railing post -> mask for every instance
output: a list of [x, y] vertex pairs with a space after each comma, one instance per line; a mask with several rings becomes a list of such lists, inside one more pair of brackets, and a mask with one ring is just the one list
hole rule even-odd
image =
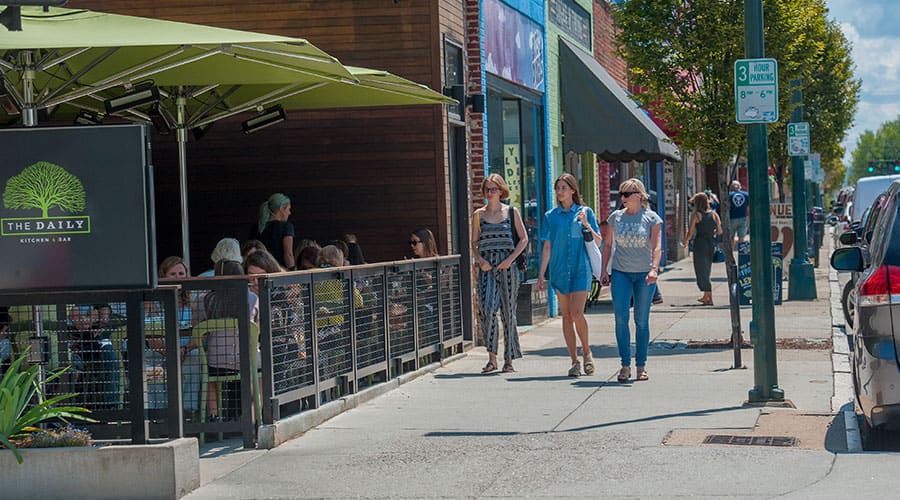
[[170, 439], [183, 437], [183, 421], [182, 374], [179, 332], [177, 320], [178, 313], [177, 296], [181, 288], [161, 289], [161, 302], [164, 318], [165, 351], [167, 406], [166, 418], [168, 426]]
[[419, 323], [418, 300], [418, 274], [419, 266], [415, 261], [411, 272], [412, 292], [412, 308], [413, 312], [412, 317], [413, 331], [414, 366], [413, 370], [418, 370], [420, 366], [420, 354]]
[[439, 339], [439, 345], [438, 360], [444, 360], [444, 323], [443, 319], [444, 309], [443, 291], [442, 284], [444, 280], [443, 274], [444, 266], [442, 265], [442, 261], [436, 261], [436, 271], [437, 283], [436, 287], [437, 295], [437, 315]]
[[228, 281], [226, 296], [230, 297], [229, 303], [236, 304], [239, 334], [239, 358], [240, 368], [241, 406], [240, 425], [244, 448], [250, 449], [255, 447], [255, 414], [257, 402], [256, 386], [255, 379], [258, 375], [255, 366], [256, 350], [252, 348], [249, 311], [247, 305], [247, 285], [244, 279]]
[[129, 392], [129, 417], [131, 421], [131, 436], [132, 444], [147, 444], [149, 433], [149, 424], [145, 407], [144, 352], [145, 339], [144, 332], [144, 325], [143, 292], [134, 292], [128, 294], [126, 302], [127, 326], [127, 349]]
[[274, 371], [272, 351], [272, 333], [271, 296], [273, 284], [269, 278], [263, 278], [259, 280], [260, 317], [260, 332], [261, 372], [260, 404], [262, 408], [262, 420], [265, 425], [274, 423], [274, 416], [277, 412], [277, 400], [273, 401], [274, 391]]
[[349, 279], [349, 286], [347, 287], [349, 291], [350, 312], [351, 356], [352, 381], [350, 393], [358, 393], [358, 373], [357, 344], [357, 333], [356, 310], [355, 298], [356, 294], [356, 283], [353, 270], [348, 271]]
[[308, 302], [310, 305], [310, 312], [309, 316], [311, 321], [312, 343], [312, 362], [313, 378], [315, 390], [315, 396], [313, 402], [313, 408], [320, 408], [321, 402], [319, 368], [318, 329], [317, 325], [315, 295], [314, 290], [315, 286], [315, 282], [311, 279], [309, 283], [308, 292]]
[[390, 309], [390, 288], [388, 266], [382, 268], [383, 283], [382, 290], [383, 316], [383, 335], [384, 347], [385, 369], [385, 381], [391, 380], [391, 354], [390, 331], [391, 310]]

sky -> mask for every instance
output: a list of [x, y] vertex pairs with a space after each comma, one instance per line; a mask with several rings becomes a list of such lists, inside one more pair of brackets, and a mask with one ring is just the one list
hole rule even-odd
[[839, 23], [843, 32], [852, 45], [852, 57], [856, 66], [855, 74], [862, 82], [859, 103], [853, 126], [849, 131], [843, 144], [846, 150], [845, 163], [849, 165], [850, 159], [859, 137], [866, 130], [874, 132], [884, 123], [900, 118], [900, 32], [897, 28], [900, 21], [900, 0], [826, 0], [830, 17]]

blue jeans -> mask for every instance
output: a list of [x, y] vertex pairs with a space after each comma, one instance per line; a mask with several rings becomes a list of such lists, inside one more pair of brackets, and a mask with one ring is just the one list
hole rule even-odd
[[648, 285], [645, 280], [649, 272], [623, 272], [613, 269], [611, 276], [611, 294], [614, 307], [616, 341], [621, 362], [621, 366], [631, 366], [631, 337], [629, 323], [629, 311], [633, 297], [634, 300], [635, 342], [635, 366], [645, 366], [648, 352], [650, 335], [649, 328], [649, 314], [653, 296], [656, 288], [656, 284]]

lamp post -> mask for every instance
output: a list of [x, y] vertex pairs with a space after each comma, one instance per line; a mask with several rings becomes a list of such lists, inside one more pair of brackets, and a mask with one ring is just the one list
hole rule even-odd
[[[754, 347], [754, 388], [749, 391], [749, 402], [756, 403], [784, 400], [784, 391], [778, 387], [775, 342], [773, 281], [773, 268], [771, 264], [771, 240], [770, 229], [771, 221], [769, 209], [756, 210], [750, 219], [752, 284], [752, 320], [750, 326], [750, 334]], [[749, 193], [751, 207], [766, 207], [770, 206], [768, 179], [767, 131], [765, 123], [747, 124], [748, 146]], [[748, 59], [764, 57], [763, 25], [763, 11], [762, 0], [744, 0], [744, 32], [745, 52]]]
[[[789, 279], [788, 300], [802, 300], [815, 299], [817, 296], [815, 284], [814, 267], [808, 258], [806, 216], [807, 210], [807, 185], [805, 177], [804, 156], [791, 156], [792, 202], [794, 237], [794, 251], [789, 268]], [[792, 93], [791, 102], [794, 106], [791, 118], [791, 123], [798, 123], [803, 121], [803, 113], [802, 92], [799, 80], [791, 80]]]

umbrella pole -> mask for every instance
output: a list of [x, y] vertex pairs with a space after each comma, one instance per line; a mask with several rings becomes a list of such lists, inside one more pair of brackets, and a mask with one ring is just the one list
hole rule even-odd
[[37, 124], [37, 112], [34, 100], [34, 87], [35, 69], [33, 61], [33, 51], [24, 51], [22, 54], [22, 61], [24, 69], [22, 73], [23, 94], [22, 119], [23, 126], [28, 127], [35, 127]]
[[186, 99], [180, 91], [176, 100], [177, 114], [177, 136], [179, 167], [180, 208], [181, 222], [182, 250], [182, 258], [190, 270], [189, 224], [186, 164], [187, 163], [186, 152], [187, 132], [186, 125]]

